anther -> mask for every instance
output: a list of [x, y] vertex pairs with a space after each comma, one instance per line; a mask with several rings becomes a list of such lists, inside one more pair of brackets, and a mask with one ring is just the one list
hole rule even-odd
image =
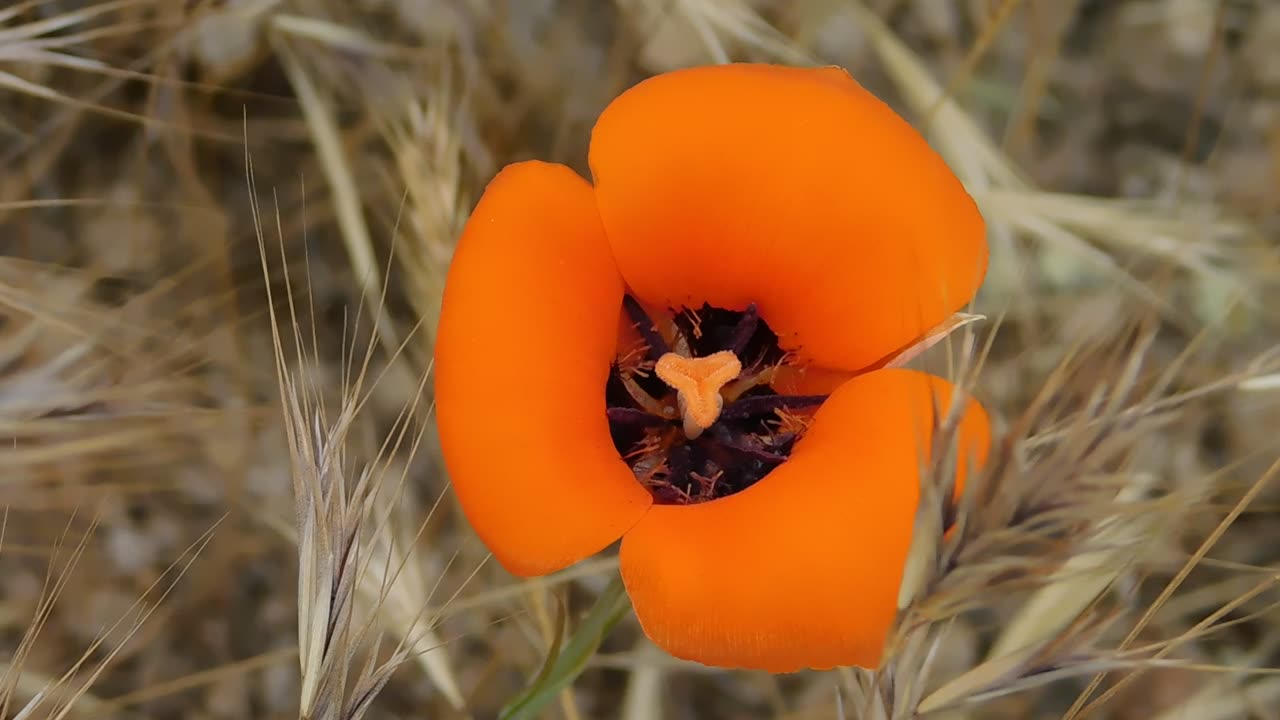
[[755, 334], [759, 324], [759, 317], [756, 306], [753, 302], [745, 310], [734, 329], [730, 347], [733, 352], [740, 356], [744, 353], [751, 339]]
[[720, 351], [707, 356], [693, 358], [670, 352], [659, 358], [655, 366], [655, 374], [668, 385], [677, 391], [677, 397], [686, 436], [691, 439], [695, 438], [717, 421], [724, 406], [724, 399], [719, 391], [742, 372], [740, 359], [732, 351]]
[[623, 307], [629, 318], [647, 345], [649, 358], [655, 360], [669, 351], [667, 344], [658, 330], [655, 324], [643, 307], [635, 298], [628, 294], [623, 297]]
[[822, 404], [827, 399], [828, 395], [806, 395], [794, 396], [771, 394], [736, 399], [723, 409], [723, 417], [727, 418], [740, 419], [770, 415], [779, 410], [791, 410], [814, 407]]

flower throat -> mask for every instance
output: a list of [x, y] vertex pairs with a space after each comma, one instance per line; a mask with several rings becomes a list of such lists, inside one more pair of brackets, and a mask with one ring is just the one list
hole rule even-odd
[[780, 395], [770, 386], [776, 369], [788, 358], [778, 345], [778, 337], [751, 306], [740, 312], [708, 306], [675, 312], [665, 334], [632, 296], [627, 295], [622, 306], [642, 341], [631, 348], [621, 348], [606, 385], [606, 404], [612, 439], [620, 455], [659, 504], [694, 504], [732, 495], [751, 486], [787, 459], [808, 425], [808, 412], [823, 402], [826, 396]]

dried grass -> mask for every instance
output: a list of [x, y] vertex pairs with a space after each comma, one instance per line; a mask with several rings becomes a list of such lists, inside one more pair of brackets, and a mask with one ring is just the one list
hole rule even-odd
[[556, 607], [564, 601], [570, 630], [617, 573], [611, 554], [532, 583], [514, 580], [489, 561], [453, 505], [430, 426], [430, 355], [443, 280], [456, 234], [487, 179], [505, 162], [530, 157], [567, 161], [580, 170], [593, 117], [622, 88], [647, 74], [690, 64], [740, 59], [843, 64], [920, 126], [977, 198], [992, 228], [993, 269], [974, 310], [987, 315], [913, 362], [962, 381], [1002, 418], [1002, 443], [955, 510], [941, 502], [953, 455], [945, 422], [930, 471], [892, 649], [883, 668], [779, 677], [711, 670], [663, 656], [625, 619], [545, 713], [547, 717], [1236, 718], [1274, 705], [1280, 653], [1274, 423], [1279, 420], [1275, 240], [1280, 229], [1279, 12], [1266, 3], [1145, 0], [1123, 3], [891, 0], [641, 0], [498, 3], [481, 0], [83, 0], [21, 0], [0, 9], [0, 500], [0, 717], [198, 718], [492, 717], [524, 687], [559, 641]]

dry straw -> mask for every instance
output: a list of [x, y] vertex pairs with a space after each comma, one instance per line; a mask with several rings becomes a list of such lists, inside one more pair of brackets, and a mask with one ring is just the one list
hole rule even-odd
[[[956, 509], [947, 507], [951, 427], [943, 420], [929, 470], [896, 630], [884, 667], [783, 678], [714, 672], [661, 655], [625, 620], [547, 711], [557, 717], [675, 718], [689, 706], [786, 718], [1034, 717], [1033, 699], [1048, 717], [1234, 718], [1276, 704], [1276, 598], [1273, 441], [1253, 456], [1233, 446], [1218, 463], [1203, 462], [1197, 445], [1246, 399], [1245, 423], [1272, 422], [1280, 368], [1265, 336], [1276, 264], [1261, 219], [1242, 218], [1183, 178], [1144, 198], [1097, 197], [1040, 188], [1026, 169], [1039, 112], [1054, 103], [1054, 70], [1084, 3], [1004, 0], [921, 13], [931, 3], [704, 0], [527, 3], [285, 0], [173, 3], [162, 0], [21, 1], [0, 7], [0, 311], [0, 565], [16, 589], [33, 562], [44, 563], [30, 608], [0, 593], [0, 619], [17, 640], [0, 663], [0, 717], [143, 717], [166, 701], [193, 717], [205, 711], [204, 692], [228, 680], [287, 676], [276, 712], [313, 720], [381, 717], [380, 692], [430, 718], [493, 714], [576, 629], [578, 613], [556, 617], [557, 599], [590, 604], [617, 572], [609, 555], [535, 582], [517, 582], [495, 570], [459, 521], [433, 457], [428, 365], [444, 269], [467, 208], [499, 164], [532, 155], [579, 159], [594, 113], [630, 80], [677, 66], [745, 58], [797, 64], [841, 61], [885, 91], [922, 128], [977, 198], [991, 226], [993, 266], [978, 309], [995, 320], [974, 323], [918, 360], [1008, 411], [1001, 442]], [[118, 580], [138, 602], [87, 642], [67, 647], [61, 623], [85, 609], [75, 577], [95, 574], [108, 503], [138, 496], [189, 524], [167, 494], [186, 474], [236, 525], [200, 519], [156, 571]], [[233, 607], [208, 600], [253, 554], [277, 551], [297, 562], [273, 559], [271, 600], [288, 608], [271, 648], [160, 677], [128, 673], [120, 661], [182, 655], [183, 620], [216, 621]], [[1253, 38], [1264, 3], [1214, 3], [1212, 37], [1185, 78], [1187, 149], [1207, 130], [1226, 29]], [[1204, 13], [1181, 0], [1150, 0], [1100, 23], [1110, 28], [1187, 27]], [[986, 66], [1011, 37], [1044, 30], [1011, 91]], [[1009, 95], [1003, 146], [973, 99], [984, 93]], [[101, 301], [101, 277], [146, 276], [121, 302]], [[56, 241], [11, 242], [43, 222], [55, 224], [75, 252], [55, 253]], [[1132, 48], [1133, 63], [1184, 72], [1156, 45]], [[247, 683], [237, 697], [242, 714], [270, 693]], [[353, 300], [336, 322], [324, 323], [329, 296]], [[1172, 684], [1181, 692], [1174, 701], [1147, 701]], [[1197, 171], [1227, 179], [1213, 156]], [[136, 147], [114, 148], [123, 127]], [[274, 497], [255, 484], [288, 486]]]

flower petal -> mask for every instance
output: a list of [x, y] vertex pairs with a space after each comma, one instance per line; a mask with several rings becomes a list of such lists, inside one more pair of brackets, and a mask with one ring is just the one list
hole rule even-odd
[[[847, 665], [876, 667], [896, 612], [896, 601], [910, 542], [919, 494], [920, 470], [938, 410], [946, 414], [954, 388], [942, 379], [911, 370], [896, 369], [871, 372], [846, 382], [823, 405], [789, 459], [747, 491], [693, 506], [655, 505], [622, 540], [621, 572], [641, 624], [652, 640], [675, 656], [711, 665], [782, 672]], [[960, 441], [971, 466], [984, 463], [990, 439], [986, 414], [976, 402], [969, 401], [960, 429]]]
[[593, 131], [589, 158], [602, 220], [624, 279], [639, 298], [654, 305], [714, 306], [740, 310], [754, 300], [766, 321], [803, 360], [837, 370], [863, 370], [916, 338], [971, 301], [986, 271], [987, 253], [984, 222], [971, 198], [940, 157], [910, 125], [841, 70], [738, 64], [681, 70], [647, 79], [620, 95], [604, 110]]
[[829, 394], [856, 375], [856, 372], [836, 370], [813, 365], [801, 365], [783, 364], [778, 366], [769, 384], [775, 392], [786, 395], [818, 395]]
[[460, 505], [475, 530], [503, 566], [517, 575], [532, 576], [558, 570], [606, 547], [636, 522], [653, 501], [618, 455], [611, 440], [605, 410], [605, 385], [616, 348], [623, 286], [602, 233], [590, 186], [567, 167], [529, 161], [507, 167], [490, 183], [463, 232], [447, 278], [436, 348], [435, 381], [438, 424], [443, 453]]

